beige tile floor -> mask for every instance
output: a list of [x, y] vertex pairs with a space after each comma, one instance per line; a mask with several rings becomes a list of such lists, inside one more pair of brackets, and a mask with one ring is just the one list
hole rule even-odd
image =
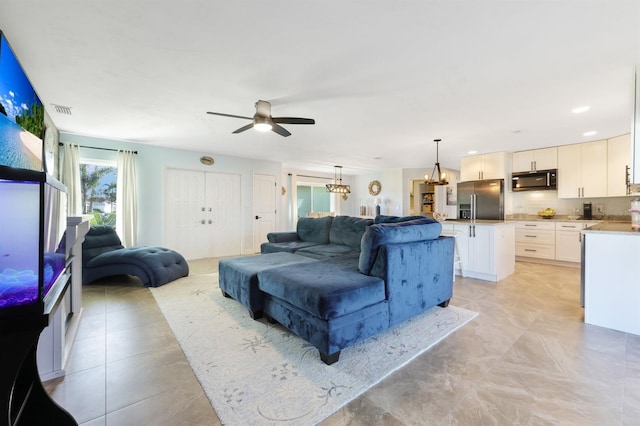
[[[515, 274], [497, 284], [460, 277], [455, 282], [452, 304], [480, 312], [476, 319], [324, 421], [327, 425], [640, 425], [640, 337], [584, 324], [583, 311], [579, 304], [579, 269], [517, 262]], [[120, 279], [84, 286], [84, 316], [65, 377], [45, 383], [47, 390], [84, 425], [213, 425], [220, 424], [151, 294], [134, 279]], [[193, 273], [217, 271], [217, 260], [212, 259], [190, 262]]]

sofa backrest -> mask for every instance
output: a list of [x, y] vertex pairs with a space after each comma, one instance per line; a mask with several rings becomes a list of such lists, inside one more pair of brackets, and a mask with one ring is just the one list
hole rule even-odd
[[419, 219], [393, 223], [387, 223], [373, 224], [367, 228], [362, 238], [360, 255], [359, 260], [359, 271], [364, 274], [369, 275], [378, 254], [378, 250], [382, 245], [390, 244], [405, 243], [436, 239], [440, 236], [442, 229], [442, 225], [438, 222], [432, 219], [424, 217]]
[[377, 215], [374, 220], [374, 224], [385, 223], [395, 223], [408, 221], [425, 218], [427, 216], [397, 216], [381, 215]]
[[83, 266], [87, 264], [93, 258], [103, 253], [124, 248], [114, 228], [108, 225], [92, 225], [86, 235], [83, 243], [82, 244], [82, 256]]
[[330, 230], [334, 217], [329, 216], [318, 218], [302, 217], [298, 219], [296, 230], [298, 238], [302, 241], [319, 243], [320, 244], [328, 244], [330, 240]]
[[362, 237], [368, 227], [373, 223], [373, 219], [368, 219], [349, 216], [338, 216], [334, 218], [330, 231], [330, 237], [329, 239], [331, 244], [340, 244], [355, 248], [360, 250]]

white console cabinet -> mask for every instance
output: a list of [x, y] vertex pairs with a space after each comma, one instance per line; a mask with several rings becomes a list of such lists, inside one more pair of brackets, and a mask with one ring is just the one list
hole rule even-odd
[[80, 217], [71, 217], [67, 218], [66, 239], [66, 257], [71, 260], [71, 282], [57, 309], [50, 319], [49, 324], [40, 334], [37, 351], [37, 365], [41, 380], [46, 381], [65, 375], [64, 367], [69, 356], [82, 315], [82, 243], [89, 228], [89, 215]]

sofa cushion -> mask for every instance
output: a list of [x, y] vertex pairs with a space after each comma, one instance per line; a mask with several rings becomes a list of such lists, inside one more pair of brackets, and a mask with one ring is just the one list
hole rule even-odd
[[385, 285], [382, 279], [360, 274], [356, 268], [337, 264], [333, 261], [319, 261], [291, 265], [269, 269], [258, 273], [259, 288], [264, 292], [289, 303], [317, 317], [325, 320], [342, 316], [375, 304], [385, 300]]
[[341, 244], [324, 244], [322, 245], [316, 245], [300, 249], [295, 253], [305, 256], [312, 257], [318, 259], [323, 259], [327, 260], [333, 258], [343, 258], [347, 257], [351, 258], [359, 256], [360, 250], [352, 247]]
[[424, 216], [395, 216], [381, 215], [377, 215], [374, 220], [374, 224], [385, 223], [395, 223], [408, 221], [412, 220], [423, 219], [426, 217]]
[[378, 249], [381, 245], [399, 243], [404, 243], [427, 240], [432, 240], [437, 238], [441, 235], [442, 225], [438, 222], [429, 218], [423, 218], [414, 220], [394, 223], [386, 223], [371, 225], [366, 231], [362, 239], [361, 250], [359, 261], [359, 271], [364, 274], [369, 274], [372, 266], [378, 253]]
[[293, 231], [287, 231], [283, 232], [271, 232], [267, 234], [267, 238], [268, 242], [273, 243], [288, 242], [295, 241], [299, 241], [298, 237], [297, 232]]
[[308, 247], [312, 247], [322, 245], [315, 242], [301, 241], [297, 240], [297, 241], [282, 242], [274, 243], [269, 242], [261, 244], [261, 253], [263, 254], [283, 252], [294, 253], [300, 250]]
[[334, 218], [330, 231], [330, 240], [331, 244], [340, 244], [352, 247], [353, 248], [360, 249], [361, 239], [366, 229], [373, 223], [373, 219], [367, 219], [348, 216], [338, 216]]
[[262, 292], [258, 288], [258, 280], [257, 276], [258, 272], [271, 268], [286, 265], [305, 262], [315, 262], [316, 260], [312, 258], [284, 252], [250, 256], [245, 256], [221, 259], [218, 266], [219, 276], [219, 287], [226, 293], [241, 303], [251, 311], [252, 315], [257, 314], [263, 310], [263, 297]]
[[329, 239], [330, 230], [334, 218], [331, 216], [326, 216], [328, 217], [316, 218], [303, 217], [298, 219], [297, 228], [297, 233], [299, 240], [307, 242], [313, 242], [321, 244], [328, 244], [330, 240]]

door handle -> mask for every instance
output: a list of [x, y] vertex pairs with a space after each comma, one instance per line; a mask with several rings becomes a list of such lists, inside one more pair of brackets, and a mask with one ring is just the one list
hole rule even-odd
[[256, 220], [262, 219], [260, 218], [263, 218], [257, 215], [255, 217]]

